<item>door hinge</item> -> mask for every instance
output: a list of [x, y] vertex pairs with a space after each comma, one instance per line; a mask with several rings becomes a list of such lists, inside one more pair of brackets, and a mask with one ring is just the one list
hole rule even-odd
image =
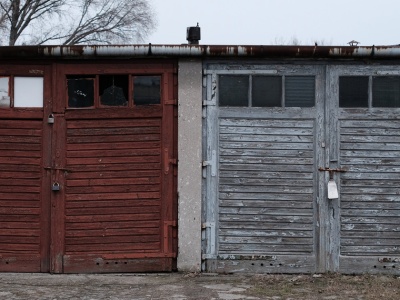
[[209, 238], [209, 249], [208, 247], [209, 252], [207, 253], [203, 253], [202, 256], [202, 260], [211, 259], [215, 259], [217, 258], [216, 251], [216, 241], [215, 243], [216, 237], [216, 227], [215, 222], [204, 222], [206, 223], [202, 223], [202, 230], [211, 232], [210, 233]]
[[177, 165], [177, 159], [175, 158], [170, 158], [169, 156], [169, 152], [168, 148], [165, 148], [164, 151], [164, 172], [166, 175], [168, 174], [170, 169], [170, 165]]
[[215, 177], [216, 175], [217, 163], [216, 154], [216, 150], [212, 150], [211, 155], [211, 160], [206, 160], [202, 162], [202, 166], [205, 167], [210, 166], [211, 168], [211, 176]]
[[173, 99], [171, 100], [165, 100], [164, 103], [166, 105], [177, 105], [178, 103], [177, 99]]
[[203, 100], [203, 106], [216, 106], [216, 102], [215, 98], [211, 100]]

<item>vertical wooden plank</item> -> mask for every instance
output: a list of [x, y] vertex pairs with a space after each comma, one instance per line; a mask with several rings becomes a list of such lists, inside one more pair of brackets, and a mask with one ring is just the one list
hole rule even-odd
[[55, 119], [54, 121], [52, 135], [52, 153], [51, 166], [52, 170], [51, 181], [49, 188], [51, 190], [53, 184], [57, 183], [61, 186], [59, 191], [51, 191], [51, 222], [52, 220], [51, 231], [50, 260], [50, 272], [55, 273], [63, 273], [64, 235], [65, 234], [64, 223], [65, 215], [64, 210], [65, 188], [64, 172], [62, 168], [65, 168], [66, 142], [65, 144], [66, 122], [63, 114], [66, 100], [65, 94], [58, 91], [64, 91], [66, 94], [66, 84], [65, 79], [61, 72], [59, 65], [54, 65], [56, 75], [55, 84], [53, 84], [53, 93], [55, 101], [53, 106]]
[[51, 216], [50, 214], [51, 210], [51, 191], [50, 187], [51, 181], [51, 171], [49, 168], [51, 164], [52, 127], [53, 125], [48, 123], [48, 116], [52, 113], [53, 97], [53, 78], [56, 78], [52, 66], [50, 65], [45, 67], [44, 78], [44, 100], [43, 131], [42, 154], [42, 167], [41, 206], [41, 229], [40, 227], [41, 235], [41, 272], [49, 272], [50, 268], [49, 262], [50, 256], [50, 240]]

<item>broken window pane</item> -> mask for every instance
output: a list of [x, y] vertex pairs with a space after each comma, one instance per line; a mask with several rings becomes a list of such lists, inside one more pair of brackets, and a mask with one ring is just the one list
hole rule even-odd
[[282, 107], [282, 76], [252, 76], [252, 107]]
[[285, 79], [285, 107], [311, 107], [315, 106], [315, 76], [287, 76]]
[[344, 76], [339, 78], [339, 107], [368, 107], [368, 83], [369, 79], [368, 76]]
[[249, 84], [249, 76], [237, 75], [219, 75], [219, 106], [248, 106]]
[[43, 77], [14, 77], [14, 107], [43, 107]]
[[78, 108], [89, 107], [94, 106], [94, 86], [95, 76], [91, 75], [87, 76], [67, 76], [68, 98], [68, 107], [74, 108]]
[[128, 75], [99, 75], [99, 87], [100, 101], [101, 105], [110, 106], [127, 106], [128, 93], [129, 79]]
[[134, 94], [133, 96], [135, 105], [140, 105], [161, 104], [161, 76], [134, 76]]
[[9, 77], [0, 77], [0, 108], [9, 108], [10, 106], [9, 86]]
[[372, 107], [400, 107], [400, 77], [373, 77], [373, 98], [372, 103], [373, 101]]

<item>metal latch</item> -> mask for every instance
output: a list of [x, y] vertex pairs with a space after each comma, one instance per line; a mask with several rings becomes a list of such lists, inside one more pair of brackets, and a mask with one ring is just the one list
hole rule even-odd
[[216, 175], [217, 164], [216, 155], [216, 150], [212, 150], [211, 155], [211, 160], [209, 160], [203, 161], [202, 166], [204, 167], [211, 166], [211, 176], [215, 177]]

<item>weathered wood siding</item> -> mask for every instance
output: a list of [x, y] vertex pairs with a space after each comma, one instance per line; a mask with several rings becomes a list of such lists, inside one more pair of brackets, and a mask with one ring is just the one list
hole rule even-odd
[[[400, 121], [394, 118], [387, 112], [382, 112], [369, 115], [369, 118], [362, 118], [359, 114], [352, 118], [349, 113], [348, 118], [340, 121], [340, 159], [342, 167], [347, 167], [349, 171], [341, 175], [341, 240], [340, 251], [342, 258], [341, 269], [348, 272], [355, 268], [356, 261], [358, 261], [358, 269], [368, 272], [396, 271], [399, 266], [400, 246], [400, 197], [399, 193], [400, 179], [399, 175], [400, 165]], [[385, 115], [389, 118], [382, 119]]]
[[1, 119], [0, 124], [0, 238], [0, 271], [17, 271], [40, 272], [41, 245], [41, 202], [42, 170], [42, 120]]
[[219, 168], [219, 255], [234, 254], [246, 255], [251, 254], [271, 255], [275, 254], [288, 255], [309, 255], [313, 252], [314, 238], [313, 202], [314, 188], [314, 120], [281, 120], [265, 119], [261, 120], [237, 119], [220, 119], [219, 143], [220, 147]]

